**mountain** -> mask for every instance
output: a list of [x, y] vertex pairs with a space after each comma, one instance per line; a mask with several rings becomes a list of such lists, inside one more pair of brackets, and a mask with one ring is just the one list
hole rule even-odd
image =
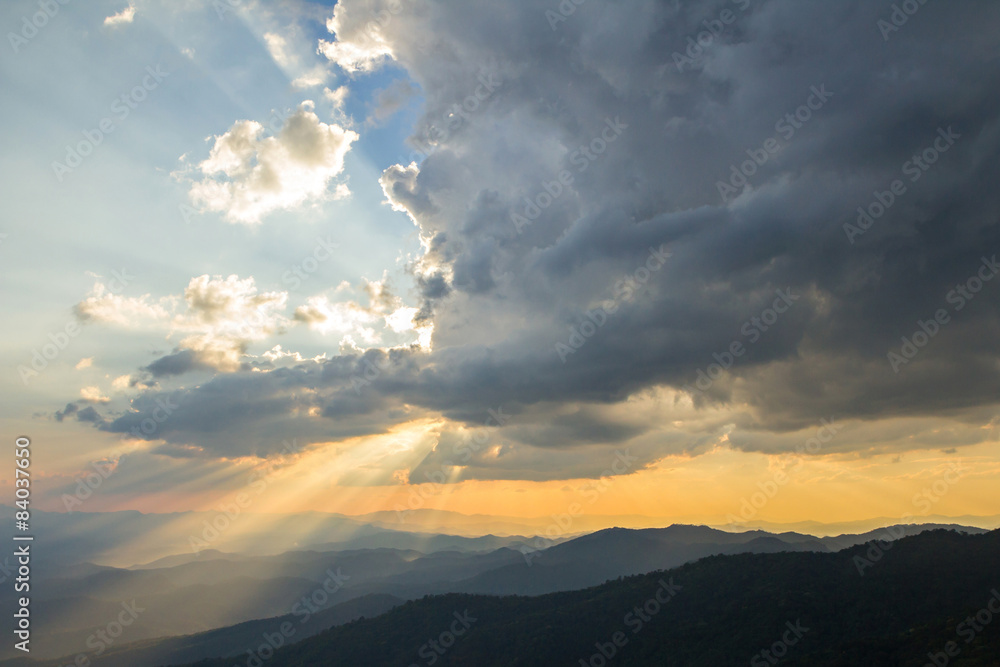
[[[520, 517], [475, 514], [471, 515], [453, 511], [421, 508], [413, 510], [376, 512], [346, 517], [364, 523], [394, 530], [455, 534], [469, 536], [481, 535], [484, 531], [506, 536], [544, 534], [556, 527], [558, 536], [569, 538], [598, 531], [611, 526], [616, 526], [634, 529], [659, 528], [675, 523], [685, 523], [676, 519], [643, 515], [585, 515], [574, 518], [573, 534], [564, 533], [552, 516]], [[760, 530], [775, 534], [793, 532], [823, 537], [869, 532], [900, 523], [898, 518], [879, 517], [870, 519], [831, 523], [808, 521], [784, 523], [750, 520], [740, 524], [710, 525], [715, 528], [731, 531]], [[1000, 515], [979, 516], [973, 515], [950, 517], [939, 515], [920, 516], [921, 523], [933, 524], [971, 526], [989, 530], [1000, 528]]]
[[[631, 666], [685, 667], [776, 664], [817, 667], [922, 665], [933, 657], [941, 664], [995, 667], [1000, 650], [1000, 631], [989, 623], [996, 616], [987, 606], [1000, 604], [1000, 531], [975, 535], [937, 529], [903, 539], [885, 551], [862, 544], [841, 553], [797, 552], [709, 557], [667, 572], [629, 577], [584, 590], [531, 597], [452, 594], [411, 601], [379, 617], [355, 621], [276, 651], [266, 664], [270, 667], [427, 665], [491, 667], [608, 664]], [[231, 667], [232, 660], [204, 660], [196, 667]], [[959, 652], [957, 661], [944, 651]]]
[[[678, 566], [697, 559], [719, 554], [809, 550], [824, 551], [829, 550], [818, 538], [792, 533], [773, 535], [759, 531], [731, 533], [702, 526], [675, 525], [667, 528], [634, 530], [618, 528], [604, 530], [543, 549], [527, 551], [519, 562], [480, 574], [453, 587], [450, 591], [467, 593], [532, 595], [584, 588], [615, 578]], [[536, 541], [532, 546], [536, 549], [545, 545], [544, 541]]]
[[[228, 515], [221, 511], [151, 514], [132, 511], [90, 513], [77, 511], [68, 513], [32, 510], [32, 528], [46, 540], [47, 548], [40, 551], [33, 565], [39, 575], [59, 574], [67, 567], [85, 562], [117, 567], [129, 567], [139, 563], [150, 564], [167, 557], [175, 557], [173, 564], [218, 557], [219, 552], [252, 556], [276, 555], [287, 550], [339, 550], [380, 548], [411, 549], [428, 552], [446, 548], [464, 551], [481, 551], [525, 543], [532, 538], [525, 535], [471, 537], [430, 533], [396, 524], [392, 527], [375, 526], [347, 516], [314, 512], [291, 514], [254, 514], [237, 509]], [[0, 538], [10, 540], [14, 533], [14, 507], [0, 505]], [[284, 536], [280, 548], [272, 536], [277, 534]]]
[[[621, 576], [674, 566], [711, 554], [807, 548], [824, 549], [813, 537], [790, 534], [772, 537], [765, 533], [732, 534], [703, 527], [675, 526], [665, 529], [603, 531], [528, 554], [504, 547], [484, 552], [445, 550], [431, 553], [387, 548], [337, 551], [294, 551], [272, 556], [234, 555], [215, 550], [168, 557], [127, 569], [78, 564], [40, 578], [32, 591], [36, 606], [34, 625], [35, 657], [51, 658], [87, 647], [87, 641], [99, 628], [94, 619], [114, 618], [124, 602], [133, 602], [144, 611], [122, 636], [122, 642], [149, 641], [165, 637], [191, 634], [289, 613], [302, 598], [312, 593], [331, 571], [345, 575], [341, 586], [328, 602], [334, 605], [370, 594], [409, 599], [445, 592], [474, 592], [533, 594], [582, 588]], [[448, 536], [428, 536], [427, 546], [451, 546], [454, 540]], [[12, 604], [13, 589], [0, 587], [0, 603]], [[502, 538], [477, 538], [476, 547], [505, 543]], [[0, 647], [0, 658], [18, 655], [10, 646]], [[204, 650], [218, 650], [211, 642], [200, 644]], [[533, 542], [530, 548], [547, 546], [549, 542]], [[207, 652], [198, 658], [222, 654]]]
[[929, 523], [931, 524], [907, 524], [893, 525], [859, 534], [847, 534], [820, 538], [820, 541], [832, 551], [846, 549], [861, 544], [865, 544], [874, 540], [889, 541], [896, 540], [906, 536], [914, 536], [930, 530], [946, 530], [974, 534], [984, 534], [991, 531], [985, 529], [966, 525]]
[[551, 516], [521, 517], [475, 514], [465, 514], [454, 511], [422, 508], [397, 511], [384, 511], [352, 516], [354, 520], [394, 530], [418, 530], [423, 532], [452, 533], [463, 535], [480, 535], [484, 531], [500, 535], [545, 534], [547, 529], [560, 528], [559, 536], [571, 537], [592, 532], [613, 525], [635, 528], [662, 527], [672, 522], [664, 518], [639, 515], [609, 515], [587, 514], [574, 517], [573, 533], [565, 533]]
[[[115, 645], [93, 662], [102, 667], [135, 667], [139, 665], [160, 665], [200, 660], [207, 655], [220, 656], [237, 656], [245, 652], [248, 646], [255, 646], [266, 636], [279, 632], [283, 624], [291, 624], [295, 632], [289, 639], [297, 641], [313, 636], [326, 629], [360, 618], [377, 616], [401, 604], [402, 600], [391, 596], [371, 595], [344, 602], [307, 618], [290, 614], [278, 617], [256, 620], [197, 634]], [[0, 662], [1, 667], [59, 667], [72, 664], [77, 656], [69, 655], [59, 659], [38, 661], [20, 658]]]
[[[871, 519], [832, 523], [809, 521], [786, 523], [779, 523], [756, 520], [749, 520], [738, 524], [712, 525], [718, 529], [743, 531], [754, 529], [775, 533], [790, 531], [823, 537], [847, 534], [873, 532], [885, 527], [899, 524], [899, 518], [880, 517]], [[968, 515], [958, 516], [926, 515], [919, 517], [922, 525], [956, 525], [984, 529], [988, 531], [1000, 528], [1000, 515]]]
[[204, 562], [216, 560], [234, 561], [241, 560], [245, 558], [242, 554], [230, 553], [220, 551], [212, 549], [207, 549], [196, 553], [187, 553], [168, 556], [160, 558], [148, 563], [132, 565], [126, 569], [132, 570], [143, 570], [160, 569], [180, 566], [195, 562]]
[[[368, 535], [362, 538], [344, 540], [335, 542], [309, 543], [308, 549], [318, 551], [341, 551], [353, 549], [373, 549], [377, 548], [408, 549], [428, 553], [449, 550], [468, 552], [490, 551], [504, 547], [518, 549], [533, 542], [533, 538], [521, 535], [505, 536], [486, 535], [474, 537], [468, 537], [459, 535], [414, 533], [385, 530], [381, 533]], [[566, 537], [555, 540], [557, 543], [571, 539]]]
[[[34, 657], [53, 658], [75, 650], [86, 650], [88, 638], [101, 628], [100, 619], [114, 619], [126, 602], [144, 610], [129, 626], [121, 641], [135, 641], [196, 633], [249, 621], [291, 613], [304, 597], [310, 596], [335, 574], [339, 583], [323, 606], [340, 603], [374, 593], [408, 599], [446, 590], [454, 583], [521, 560], [521, 554], [506, 548], [484, 553], [445, 551], [429, 554], [413, 551], [378, 549], [337, 552], [290, 552], [274, 556], [242, 556], [230, 561], [215, 554], [210, 560], [183, 562], [173, 567], [128, 569], [75, 567], [72, 576], [40, 576], [32, 586]], [[1, 608], [13, 607], [13, 587], [1, 587], [0, 596]], [[0, 646], [0, 658], [18, 655], [11, 645]]]
[[[337, 588], [322, 605], [322, 609], [368, 596], [405, 600], [446, 593], [538, 595], [586, 588], [609, 580], [674, 567], [709, 556], [743, 553], [829, 552], [878, 539], [892, 539], [926, 530], [923, 526], [898, 526], [868, 534], [820, 538], [794, 533], [771, 534], [760, 531], [733, 533], [700, 526], [677, 525], [660, 529], [609, 529], [550, 546], [546, 541], [534, 541], [515, 550], [506, 547], [480, 552], [445, 550], [431, 553], [388, 548], [335, 551], [294, 551], [272, 556], [249, 556], [210, 551], [194, 556], [174, 556], [126, 569], [81, 564], [39, 579], [33, 588], [35, 657], [47, 659], [86, 649], [89, 638], [102, 627], [94, 620], [114, 618], [130, 600], [143, 611], [117, 643], [140, 642], [145, 650], [167, 637], [200, 633], [290, 613], [335, 573], [340, 579]], [[185, 660], [222, 655], [230, 635], [223, 631], [221, 643], [210, 638], [186, 647]], [[0, 587], [0, 602], [11, 605], [13, 592]], [[442, 535], [427, 544], [448, 545], [451, 538]], [[0, 647], [0, 657], [14, 657], [14, 649]], [[495, 543], [484, 537], [483, 546]]]

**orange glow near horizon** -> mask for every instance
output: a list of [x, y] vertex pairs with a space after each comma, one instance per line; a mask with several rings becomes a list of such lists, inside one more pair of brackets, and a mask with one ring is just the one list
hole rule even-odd
[[[400, 517], [400, 528], [415, 528], [399, 509], [445, 510], [467, 515], [555, 522], [573, 513], [578, 532], [627, 523], [634, 527], [679, 523], [730, 524], [733, 520], [790, 523], [805, 521], [828, 523], [909, 516], [986, 516], [996, 514], [1000, 499], [1000, 452], [995, 443], [984, 443], [950, 455], [930, 450], [865, 458], [849, 455], [832, 455], [803, 458], [745, 453], [721, 445], [697, 457], [671, 456], [633, 474], [608, 478], [547, 481], [468, 481], [446, 484], [375, 483], [380, 465], [399, 456], [415, 465], [426, 455], [427, 437], [438, 421], [412, 423], [382, 436], [360, 438], [316, 447], [266, 463], [230, 462], [234, 470], [218, 470], [186, 488], [132, 495], [96, 494], [81, 511], [135, 510], [152, 513], [194, 510], [214, 511], [243, 494], [249, 501], [245, 513], [269, 515], [317, 511], [355, 516], [388, 511]], [[227, 477], [238, 482], [221, 493], [209, 483]], [[491, 532], [492, 520], [482, 520], [482, 532]], [[336, 484], [345, 475], [353, 476], [351, 484]], [[59, 504], [44, 509], [64, 510]]]

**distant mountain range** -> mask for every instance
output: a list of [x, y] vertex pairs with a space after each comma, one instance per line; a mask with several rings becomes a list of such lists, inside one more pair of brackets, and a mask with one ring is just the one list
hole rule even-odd
[[[499, 535], [523, 535], [542, 534], [556, 524], [552, 516], [542, 516], [529, 518], [488, 515], [468, 515], [446, 510], [419, 509], [400, 512], [393, 511], [377, 512], [349, 517], [354, 520], [389, 529], [465, 535], [480, 535], [484, 531]], [[711, 527], [732, 531], [740, 531], [756, 529], [773, 533], [794, 532], [823, 537], [870, 532], [879, 528], [900, 523], [900, 518], [880, 517], [870, 519], [831, 523], [808, 521], [785, 523], [750, 520], [737, 525], [708, 523]], [[591, 533], [612, 526], [638, 529], [645, 528], [658, 528], [685, 521], [642, 515], [586, 515], [575, 517], [569, 536]], [[949, 524], [976, 527], [990, 530], [1000, 528], [999, 515], [950, 517], [939, 515], [920, 516], [921, 522], [927, 524]]]
[[[403, 603], [402, 599], [381, 595], [371, 595], [340, 603], [318, 613], [305, 624], [301, 624], [302, 617], [289, 614], [283, 616], [250, 621], [197, 634], [112, 645], [98, 658], [91, 651], [88, 658], [96, 667], [134, 667], [193, 662], [215, 655], [238, 655], [246, 651], [247, 647], [255, 645], [265, 633], [273, 632], [287, 622], [293, 624], [296, 633], [290, 639], [300, 641], [332, 627], [363, 617], [375, 617]], [[6, 667], [60, 667], [74, 664], [77, 655], [69, 655], [57, 660], [36, 660], [17, 658], [1, 662]]]
[[[500, 536], [488, 535], [469, 536], [431, 533], [417, 529], [385, 528], [340, 515], [311, 512], [285, 515], [242, 513], [227, 516], [222, 512], [191, 512], [152, 514], [129, 511], [102, 513], [75, 512], [67, 513], [32, 510], [32, 528], [47, 547], [40, 550], [34, 567], [58, 571], [82, 562], [90, 562], [119, 567], [151, 562], [172, 555], [197, 555], [211, 550], [257, 556], [278, 554], [289, 549], [336, 550], [376, 548], [412, 549], [427, 552], [445, 549], [479, 551], [526, 544], [533, 534]], [[9, 540], [14, 533], [14, 508], [0, 504], [0, 536]], [[276, 541], [273, 535], [282, 535], [282, 541]]]
[[821, 538], [795, 533], [772, 534], [761, 531], [730, 533], [702, 526], [677, 526], [660, 529], [629, 530], [620, 528], [604, 530], [535, 552], [530, 550], [522, 561], [482, 573], [451, 588], [452, 592], [478, 593], [497, 595], [532, 595], [585, 588], [614, 578], [676, 567], [707, 556], [743, 553], [773, 553], [793, 551], [836, 551], [877, 539], [893, 539], [937, 528], [948, 528], [974, 533], [986, 533], [983, 529], [945, 525], [899, 526], [863, 534]]
[[[40, 551], [34, 567], [63, 573], [66, 568], [85, 562], [118, 567], [129, 567], [171, 556], [185, 557], [214, 552], [260, 556], [275, 555], [291, 549], [325, 551], [378, 548], [410, 549], [428, 553], [441, 550], [484, 551], [505, 547], [517, 548], [537, 543], [534, 536], [553, 532], [553, 517], [522, 518], [463, 514], [440, 510], [419, 509], [403, 513], [379, 512], [358, 516], [312, 512], [282, 515], [242, 512], [231, 517], [219, 511], [152, 514], [133, 511], [56, 513], [32, 510], [32, 527], [48, 547]], [[774, 533], [794, 532], [818, 536], [864, 533], [899, 522], [889, 518], [834, 524], [807, 522], [786, 525], [752, 521], [742, 526], [714, 526], [730, 533], [756, 529]], [[578, 516], [569, 532], [558, 530], [551, 543], [555, 544], [613, 526], [632, 528], [661, 528], [674, 522], [650, 516]], [[924, 524], [949, 524], [992, 529], [1000, 527], [1000, 515], [985, 517], [920, 517]], [[14, 532], [14, 507], [0, 504], [0, 538], [10, 539]], [[275, 534], [283, 535], [280, 542], [273, 540]], [[224, 527], [213, 532], [212, 523]]]
[[[452, 594], [411, 601], [376, 618], [355, 621], [278, 650], [265, 663], [271, 667], [300, 667], [324, 665], [526, 667], [560, 665], [605, 665], [673, 667], [712, 667], [781, 665], [819, 667], [925, 665], [996, 666], [1000, 661], [1000, 615], [990, 610], [1000, 607], [1000, 530], [975, 536], [937, 529], [899, 541], [875, 559], [872, 545], [860, 545], [841, 552], [750, 554], [711, 557], [671, 570], [621, 579], [588, 589], [533, 597], [504, 597]], [[199, 661], [196, 667], [233, 667], [233, 658]], [[857, 563], [871, 562], [861, 575]]]
[[[35, 658], [67, 657], [43, 665], [68, 665], [75, 653], [88, 652], [87, 639], [101, 627], [101, 619], [113, 619], [124, 602], [131, 601], [144, 610], [109, 653], [101, 657], [101, 664], [143, 666], [231, 655], [262, 627], [281, 626], [281, 618], [302, 610], [301, 601], [317, 592], [333, 573], [343, 578], [308, 622], [290, 641], [298, 641], [334, 624], [383, 612], [405, 600], [450, 593], [505, 595], [533, 595], [581, 589], [626, 576], [676, 567], [709, 556], [748, 553], [811, 552], [828, 553], [879, 539], [892, 539], [929, 530], [929, 526], [906, 526], [859, 535], [820, 538], [794, 533], [771, 534], [760, 531], [732, 533], [700, 526], [673, 526], [661, 529], [607, 529], [541, 550], [539, 541], [485, 551], [444, 550], [433, 552], [387, 548], [335, 551], [300, 551], [271, 556], [238, 555], [209, 550], [197, 556], [179, 555], [124, 569], [82, 564], [40, 580], [35, 598]], [[35, 664], [22, 659], [0, 663], [4, 666]], [[440, 536], [427, 544], [449, 544], [451, 538]], [[0, 600], [9, 603], [9, 592], [0, 588]], [[982, 529], [952, 527], [969, 533], [983, 533]], [[3, 657], [15, 655], [8, 647]]]

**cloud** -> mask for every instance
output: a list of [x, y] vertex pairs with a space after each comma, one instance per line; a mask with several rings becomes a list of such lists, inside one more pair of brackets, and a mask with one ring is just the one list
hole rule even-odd
[[148, 294], [140, 297], [127, 297], [114, 293], [99, 281], [92, 289], [90, 295], [74, 307], [75, 315], [83, 322], [97, 322], [116, 325], [125, 328], [132, 328], [139, 324], [163, 322], [169, 318], [168, 310], [172, 304], [170, 298], [154, 302]]
[[[327, 22], [327, 29], [334, 37], [333, 41], [320, 40], [318, 51], [348, 73], [370, 72], [376, 69], [391, 58], [393, 54], [389, 39], [376, 19], [380, 18], [389, 23], [393, 14], [389, 9], [389, 3], [381, 0], [372, 2], [338, 3], [331, 18]], [[402, 22], [396, 21], [397, 26]]]
[[[291, 43], [287, 37], [277, 32], [272, 31], [262, 34], [265, 44], [274, 61], [286, 72], [299, 72], [292, 81], [292, 87], [296, 89], [310, 88], [324, 84], [329, 76], [327, 66], [322, 63], [317, 64], [306, 70], [301, 64], [302, 59], [299, 54], [301, 44], [303, 40], [298, 39]], [[289, 31], [294, 35], [298, 35], [299, 29]]]
[[407, 81], [402, 79], [394, 82], [388, 87], [377, 92], [375, 96], [375, 108], [368, 124], [377, 125], [382, 124], [405, 106], [418, 92], [417, 88]]
[[191, 279], [181, 296], [169, 296], [154, 300], [150, 295], [127, 297], [110, 293], [100, 284], [94, 287], [93, 294], [75, 307], [78, 318], [85, 323], [105, 324], [131, 330], [162, 330], [169, 336], [184, 335], [178, 344], [178, 350], [146, 367], [146, 371], [157, 377], [171, 376], [195, 370], [211, 369], [228, 372], [238, 371], [247, 344], [264, 340], [283, 331], [293, 323], [281, 313], [287, 308], [288, 292], [259, 292], [253, 278], [240, 279], [236, 274], [228, 277], [202, 275]]
[[133, 386], [133, 379], [131, 375], [122, 375], [115, 378], [112, 382], [112, 387], [115, 391], [119, 392], [127, 390], [131, 386]]
[[[184, 349], [161, 358], [142, 369], [156, 378], [160, 378], [181, 375], [189, 372], [202, 370], [207, 371], [215, 371], [216, 367], [210, 363], [197, 351], [190, 349]], [[130, 376], [123, 376], [127, 381]]]
[[399, 334], [409, 338], [404, 344], [409, 345], [415, 343], [426, 350], [430, 348], [433, 326], [426, 322], [417, 321], [418, 309], [404, 305], [402, 298], [393, 293], [386, 276], [381, 281], [364, 280], [359, 287], [367, 297], [368, 305], [363, 305], [355, 301], [333, 301], [326, 295], [311, 296], [305, 304], [295, 310], [294, 319], [323, 334], [338, 334], [352, 348], [356, 348], [358, 340], [368, 347], [382, 343], [387, 333]]
[[117, 27], [118, 26], [132, 23], [134, 20], [136, 10], [134, 5], [130, 4], [125, 8], [117, 13], [107, 17], [104, 20], [104, 25], [107, 26]]
[[329, 88], [324, 88], [323, 94], [325, 99], [330, 103], [334, 111], [342, 111], [347, 98], [349, 94], [349, 88], [346, 86], [341, 86], [333, 90]]
[[315, 330], [325, 333], [357, 334], [367, 343], [373, 343], [378, 341], [378, 337], [371, 326], [376, 320], [377, 316], [368, 309], [353, 302], [331, 302], [327, 296], [309, 297], [307, 304], [296, 309], [294, 316], [297, 321], [305, 323]]
[[[1000, 191], [986, 186], [1000, 178], [1000, 50], [989, 28], [1000, 21], [1000, 5], [965, 2], [928, 6], [886, 43], [876, 24], [887, 8], [858, 0], [827, 4], [764, 0], [741, 9], [732, 2], [585, 3], [554, 28], [545, 17], [550, 0], [499, 5], [481, 0], [451, 4], [341, 0], [328, 24], [334, 40], [319, 43], [324, 55], [357, 78], [391, 60], [422, 91], [423, 105], [412, 135], [425, 138], [446, 119], [450, 134], [412, 162], [388, 166], [380, 180], [388, 204], [410, 216], [421, 242], [421, 254], [408, 262], [419, 310], [382, 309], [380, 318], [432, 327], [432, 346], [357, 350], [267, 371], [242, 370], [180, 391], [177, 397], [196, 407], [160, 433], [176, 444], [213, 442], [211, 451], [265, 451], [270, 433], [313, 441], [381, 432], [413, 419], [442, 419], [443, 450], [405, 467], [411, 474], [443, 465], [450, 432], [481, 424], [488, 410], [502, 407], [512, 418], [456, 477], [534, 479], [597, 473], [611, 447], [626, 442], [645, 465], [667, 456], [694, 456], [719, 446], [775, 454], [792, 451], [803, 435], [831, 416], [850, 425], [830, 451], [838, 455], [963, 446], [986, 439], [999, 408], [995, 393], [1000, 352], [1000, 280], [982, 284], [973, 299], [954, 297], [1000, 249]], [[240, 123], [217, 141], [207, 167], [248, 184], [262, 130]], [[369, 310], [317, 298], [294, 315], [311, 326], [363, 330], [377, 320]], [[943, 307], [950, 318], [897, 374], [886, 358]], [[907, 189], [853, 244], [844, 229], [897, 181]], [[731, 28], [689, 58], [690, 42], [726, 7], [738, 16]], [[914, 163], [949, 129], [961, 136], [925, 170]], [[235, 205], [236, 191], [226, 188], [219, 207], [259, 221], [263, 205]], [[152, 391], [113, 431], [142, 419], [160, 393]], [[658, 418], [628, 419], [637, 402]], [[947, 39], [947, 51], [926, 48]]]
[[292, 87], [298, 90], [316, 87], [322, 85], [327, 81], [329, 74], [326, 67], [322, 65], [316, 65], [296, 77], [291, 83]]
[[209, 157], [198, 165], [197, 169], [204, 178], [191, 183], [190, 195], [193, 202], [209, 210], [223, 213], [226, 219], [233, 223], [256, 224], [273, 211], [293, 209], [308, 203], [317, 203], [330, 198], [341, 198], [347, 195], [346, 185], [342, 183], [331, 193], [328, 188], [332, 180], [343, 172], [345, 156], [358, 136], [355, 132], [321, 122], [313, 111], [313, 102], [305, 101], [275, 136], [264, 136], [264, 126], [255, 121], [240, 120], [226, 133], [215, 137]]
[[291, 67], [297, 64], [297, 59], [289, 52], [287, 42], [283, 36], [274, 32], [268, 32], [263, 35], [268, 50], [276, 63], [284, 68]]
[[93, 358], [83, 358], [76, 364], [75, 369], [78, 370], [82, 370], [91, 367], [93, 363]]
[[95, 386], [88, 386], [81, 389], [80, 394], [83, 401], [91, 403], [109, 403], [111, 398], [104, 396], [99, 387]]

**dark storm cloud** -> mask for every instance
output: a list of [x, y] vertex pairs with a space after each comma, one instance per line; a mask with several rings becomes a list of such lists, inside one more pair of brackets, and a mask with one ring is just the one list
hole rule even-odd
[[198, 370], [205, 371], [210, 371], [214, 370], [212, 366], [202, 361], [197, 352], [190, 350], [180, 350], [157, 360], [143, 369], [148, 372], [155, 378], [175, 376]]
[[[395, 206], [409, 210], [431, 247], [413, 269], [426, 317], [435, 323], [435, 352], [398, 354], [396, 362], [372, 371], [354, 356], [267, 373], [238, 373], [183, 392], [191, 408], [154, 436], [233, 450], [268, 451], [258, 436], [279, 431], [315, 439], [378, 431], [411, 417], [404, 404], [476, 424], [488, 408], [503, 406], [515, 417], [529, 405], [613, 405], [650, 386], [691, 387], [738, 342], [744, 351], [724, 374], [692, 391], [698, 406], [750, 406], [735, 422], [761, 433], [799, 430], [833, 413], [843, 420], [936, 414], [950, 416], [996, 403], [1000, 279], [989, 282], [959, 309], [951, 292], [977, 275], [985, 258], [1000, 254], [1000, 91], [1000, 4], [970, 0], [927, 4], [886, 41], [877, 24], [893, 12], [889, 2], [770, 0], [751, 2], [588, 2], [553, 28], [545, 14], [559, 3], [538, 1], [512, 4], [428, 2], [395, 17], [383, 34], [427, 100], [416, 136], [476, 91], [490, 62], [504, 83], [472, 111], [466, 105], [461, 129], [416, 167], [388, 168], [382, 184]], [[518, 440], [535, 451], [589, 441], [611, 443], [654, 429], [650, 424], [621, 429], [607, 416], [592, 424], [584, 417], [565, 429], [558, 420]], [[949, 322], [897, 374], [886, 356], [944, 308]], [[727, 8], [737, 18], [689, 64], [678, 67], [678, 56]], [[898, 181], [906, 188], [862, 235], [846, 230]], [[532, 453], [505, 475], [555, 475], [557, 466]], [[617, 306], [582, 340], [574, 337], [603, 303]], [[646, 447], [642, 462], [690, 447], [665, 438], [660, 449]], [[668, 247], [672, 256], [655, 271], [644, 270], [652, 251]], [[293, 416], [309, 405], [322, 409], [322, 427]], [[784, 313], [769, 313], [780, 291], [796, 298]], [[120, 418], [113, 429], [124, 430], [148, 412], [140, 404], [134, 416]], [[361, 11], [381, 3], [342, 0]], [[741, 447], [767, 449], [748, 437]], [[560, 358], [558, 343], [575, 350]]]
[[89, 423], [99, 427], [104, 423], [104, 419], [96, 409], [92, 406], [88, 406], [82, 409], [75, 403], [70, 403], [61, 411], [57, 411], [54, 415], [55, 421], [62, 422], [69, 417], [74, 416], [78, 422]]
[[75, 403], [70, 403], [65, 406], [64, 410], [55, 412], [54, 417], [56, 421], [61, 422], [68, 417], [76, 413], [78, 409]]

